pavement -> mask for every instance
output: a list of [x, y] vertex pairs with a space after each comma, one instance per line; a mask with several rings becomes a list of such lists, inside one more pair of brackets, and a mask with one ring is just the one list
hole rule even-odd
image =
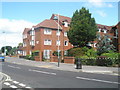
[[11, 57], [7, 57], [6, 60], [6, 62], [17, 64], [25, 65], [37, 67], [45, 68], [54, 69], [67, 71], [78, 72], [94, 73], [101, 74], [116, 75], [120, 75], [120, 73], [119, 68], [115, 67], [110, 67], [96, 66], [92, 66], [82, 65], [82, 69], [76, 69], [74, 64], [72, 64], [60, 63], [60, 65], [58, 68], [58, 63], [56, 62], [48, 62], [36, 61], [28, 60], [20, 58], [14, 57], [15, 58]]

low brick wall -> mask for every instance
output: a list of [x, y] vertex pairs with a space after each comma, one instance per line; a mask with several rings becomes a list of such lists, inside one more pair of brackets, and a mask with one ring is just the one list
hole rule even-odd
[[34, 56], [35, 61], [40, 61], [40, 57], [38, 56]]
[[[56, 56], [52, 56], [50, 60], [50, 62], [58, 62], [58, 57]], [[60, 58], [60, 60], [61, 60], [61, 59]]]
[[[64, 63], [67, 63], [74, 64], [75, 58], [73, 57], [64, 57]], [[52, 62], [58, 62], [58, 57], [56, 56], [52, 56], [50, 60]], [[61, 56], [60, 59], [61, 60]], [[60, 61], [60, 62], [61, 62], [62, 61]]]
[[73, 57], [64, 57], [64, 63], [67, 63], [74, 64], [75, 60], [75, 58]]

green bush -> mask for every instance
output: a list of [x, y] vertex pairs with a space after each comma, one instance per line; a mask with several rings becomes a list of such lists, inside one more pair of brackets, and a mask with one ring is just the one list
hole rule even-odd
[[[110, 53], [103, 53], [102, 56], [105, 56], [110, 59], [108, 60], [111, 61], [113, 65], [119, 64], [119, 57], [120, 53], [112, 52], [108, 52]], [[108, 63], [109, 63], [109, 62], [108, 61]]]
[[[54, 56], [58, 56], [58, 51], [54, 51], [53, 54]], [[60, 50], [59, 56], [61, 56], [61, 52]]]

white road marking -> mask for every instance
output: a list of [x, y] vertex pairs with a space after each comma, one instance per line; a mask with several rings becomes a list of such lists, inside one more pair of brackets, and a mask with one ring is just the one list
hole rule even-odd
[[18, 84], [20, 82], [14, 81], [13, 82], [13, 83]]
[[11, 81], [12, 80], [11, 77], [4, 73], [1, 73], [0, 71], [0, 74], [4, 75], [5, 77], [6, 75], [6, 80], [4, 81]]
[[16, 67], [14, 66], [8, 65], [8, 67], [17, 68], [18, 69], [22, 69], [20, 67]]
[[22, 83], [19, 83], [21, 84], [17, 84], [23, 87], [27, 86], [26, 85]]
[[56, 73], [47, 72], [35, 70], [28, 69], [30, 70], [28, 71], [32, 71], [42, 73], [47, 74], [56, 75]]
[[16, 86], [12, 85], [9, 87], [14, 88], [18, 88]]
[[120, 84], [120, 83], [116, 82], [108, 81], [96, 79], [87, 78], [81, 77], [76, 77], [77, 79], [81, 79], [86, 80], [95, 81], [107, 83]]
[[27, 88], [32, 88], [30, 87], [24, 87]]
[[9, 86], [10, 84], [11, 83], [5, 82], [4, 83], [4, 84]]

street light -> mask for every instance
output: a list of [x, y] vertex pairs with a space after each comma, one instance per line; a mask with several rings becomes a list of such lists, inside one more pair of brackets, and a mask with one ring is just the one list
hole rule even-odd
[[[59, 36], [61, 35], [58, 35], [58, 68], [60, 65], [60, 53], [59, 50], [60, 52], [59, 47], [60, 43]], [[58, 15], [58, 34], [59, 32], [59, 13]]]
[[[6, 47], [4, 42], [4, 54], [6, 57]], [[3, 31], [4, 35], [5, 33], [5, 31]], [[6, 37], [5, 40], [6, 42]], [[6, 36], [7, 35], [5, 35], [5, 36]]]

